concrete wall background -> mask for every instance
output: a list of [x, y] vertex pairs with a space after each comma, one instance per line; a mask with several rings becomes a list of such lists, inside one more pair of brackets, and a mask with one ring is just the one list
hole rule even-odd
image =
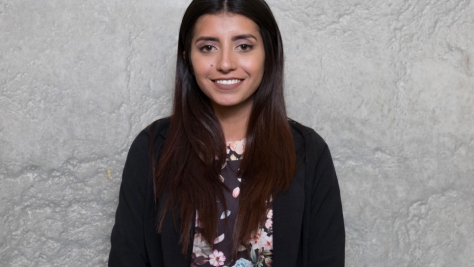
[[[471, 0], [432, 1], [424, 0], [369, 1], [359, 0], [268, 0], [280, 24], [284, 39], [286, 56], [286, 89], [288, 108], [291, 117], [317, 130], [330, 145], [338, 173], [342, 194], [347, 231], [346, 266], [474, 266], [474, 6]], [[113, 225], [121, 173], [129, 145], [139, 131], [155, 119], [169, 114], [178, 27], [188, 0], [107, 0], [83, 1], [61, 0], [0, 0], [0, 261], [2, 266], [105, 266], [108, 256], [110, 231]]]

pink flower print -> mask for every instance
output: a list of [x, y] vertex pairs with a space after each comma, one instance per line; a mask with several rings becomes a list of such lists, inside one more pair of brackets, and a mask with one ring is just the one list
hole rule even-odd
[[212, 254], [209, 255], [209, 263], [213, 266], [219, 266], [224, 265], [226, 258], [222, 252], [215, 250], [214, 250]]
[[258, 244], [258, 241], [261, 235], [261, 231], [258, 232], [253, 236], [252, 237], [250, 241], [250, 242], [252, 246]]
[[245, 139], [243, 139], [239, 141], [234, 141], [228, 142], [228, 145], [232, 151], [233, 151], [240, 155], [244, 155], [243, 154], [245, 147]]
[[238, 187], [236, 187], [233, 191], [232, 195], [235, 199], [236, 198], [239, 196], [240, 192], [240, 188]]
[[268, 219], [272, 219], [273, 217], [273, 210], [271, 209], [269, 209], [266, 216], [267, 216]]
[[270, 218], [266, 220], [265, 227], [268, 229], [272, 228], [273, 222], [271, 218]]
[[268, 236], [267, 233], [260, 229], [256, 235], [252, 238], [250, 242], [252, 246], [252, 250], [259, 249], [263, 248], [265, 250], [269, 250], [273, 249], [273, 238], [272, 236]]

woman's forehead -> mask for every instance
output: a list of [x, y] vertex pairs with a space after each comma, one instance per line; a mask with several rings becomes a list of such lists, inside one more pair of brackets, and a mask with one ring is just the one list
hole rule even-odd
[[195, 25], [194, 34], [194, 39], [198, 38], [198, 37], [203, 35], [208, 36], [217, 35], [224, 36], [222, 37], [228, 36], [244, 34], [259, 34], [259, 27], [255, 22], [248, 18], [242, 15], [233, 13], [224, 12], [216, 14], [207, 14], [200, 17], [197, 21]]

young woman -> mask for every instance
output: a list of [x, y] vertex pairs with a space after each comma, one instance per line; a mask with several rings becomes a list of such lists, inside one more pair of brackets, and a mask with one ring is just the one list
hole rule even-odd
[[283, 49], [280, 33], [272, 12], [263, 0], [192, 0], [182, 20], [179, 37], [173, 112], [171, 117], [156, 121], [140, 133], [132, 145], [124, 169], [116, 220], [112, 233], [109, 266], [278, 266], [344, 266], [345, 234], [338, 183], [329, 150], [323, 139], [312, 130], [287, 118], [283, 94]]

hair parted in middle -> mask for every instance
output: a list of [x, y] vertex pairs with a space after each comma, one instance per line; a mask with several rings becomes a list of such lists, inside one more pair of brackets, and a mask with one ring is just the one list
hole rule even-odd
[[283, 46], [279, 29], [275, 19], [267, 3], [262, 0], [192, 0], [184, 15], [179, 32], [173, 111], [166, 139], [154, 175], [155, 198], [158, 202], [163, 193], [167, 195], [163, 210], [157, 214], [159, 219], [158, 232], [162, 231], [163, 221], [170, 210], [174, 218], [179, 215], [182, 252], [186, 253], [192, 243], [191, 231], [195, 212], [198, 211], [200, 223], [204, 226], [201, 232], [202, 236], [211, 246], [216, 235], [219, 216], [217, 212], [217, 199], [226, 208], [224, 190], [230, 190], [218, 179], [226, 157], [225, 140], [222, 128], [212, 109], [209, 98], [201, 91], [193, 75], [191, 56], [191, 44], [196, 23], [201, 16], [208, 14], [213, 15], [224, 13], [237, 14], [247, 17], [259, 27], [265, 50], [264, 74], [260, 85], [253, 96], [253, 104], [247, 128], [245, 149], [239, 172], [242, 178], [241, 191], [239, 198], [239, 210], [233, 233], [232, 254], [234, 258], [240, 246], [247, 246], [250, 238], [262, 224], [274, 198], [290, 187], [295, 172], [296, 158], [294, 143], [286, 112], [283, 92], [284, 62]]

